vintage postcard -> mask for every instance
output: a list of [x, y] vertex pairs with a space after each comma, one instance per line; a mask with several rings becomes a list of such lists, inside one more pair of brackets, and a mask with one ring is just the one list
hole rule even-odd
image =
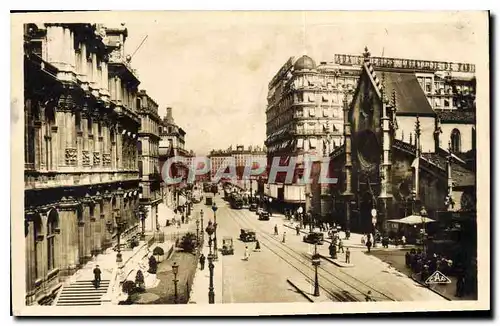
[[75, 12], [12, 14], [12, 109], [12, 253], [13, 315], [82, 315], [269, 315], [490, 310], [490, 199], [489, 12], [342, 12], [328, 11], [208, 12], [159, 11], [155, 12]]

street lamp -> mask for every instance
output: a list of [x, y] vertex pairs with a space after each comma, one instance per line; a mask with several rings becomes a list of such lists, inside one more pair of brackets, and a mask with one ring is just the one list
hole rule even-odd
[[179, 266], [175, 261], [172, 266], [172, 270], [174, 275], [174, 281], [173, 279], [174, 285], [174, 301], [176, 305], [178, 302], [178, 286], [177, 288], [178, 281], [177, 277]]
[[[114, 230], [115, 229], [116, 229], [117, 235], [117, 249], [116, 262], [121, 264], [122, 260], [121, 248], [120, 241], [120, 237], [122, 230], [122, 228], [125, 223], [121, 222], [121, 218], [118, 214], [120, 213], [116, 212], [114, 213], [118, 215], [116, 215], [115, 218], [116, 226], [114, 229], [113, 225], [114, 224], [110, 221], [107, 222], [107, 228], [109, 233], [112, 234]], [[118, 209], [115, 210], [118, 211]]]
[[199, 227], [200, 221], [198, 218], [196, 221], [196, 228], [197, 240], [198, 244], [200, 243], [199, 234]]
[[315, 249], [314, 254], [312, 257], [312, 265], [314, 266], [315, 270], [315, 277], [314, 292], [314, 296], [318, 297], [320, 295], [319, 288], [318, 271], [318, 267], [320, 264], [320, 257], [317, 251], [317, 243], [315, 243]]
[[216, 212], [218, 208], [215, 202], [214, 202], [212, 206], [212, 209], [214, 213], [214, 252], [214, 260], [217, 261], [218, 257], [218, 256], [217, 249], [218, 251], [217, 244], [217, 219]]
[[209, 290], [208, 294], [209, 300], [209, 304], [214, 304], [214, 297], [215, 297], [213, 281], [213, 274], [214, 266], [213, 262], [214, 258], [212, 254], [210, 253], [207, 258], [208, 258], [209, 266], [210, 277], [209, 282]]
[[139, 219], [141, 222], [141, 231], [140, 240], [145, 240], [145, 211], [144, 206], [140, 206], [136, 211], [136, 215]]
[[272, 199], [270, 196], [268, 199], [269, 204], [268, 209], [268, 210], [271, 215], [271, 207]]
[[424, 258], [426, 254], [425, 238], [426, 236], [426, 222], [425, 220], [427, 216], [427, 212], [424, 206], [422, 206], [420, 212], [420, 214], [423, 226], [422, 239], [422, 243]]
[[214, 233], [215, 229], [212, 223], [212, 221], [209, 221], [207, 228], [205, 230], [206, 232], [209, 236], [209, 255], [212, 255], [212, 234]]

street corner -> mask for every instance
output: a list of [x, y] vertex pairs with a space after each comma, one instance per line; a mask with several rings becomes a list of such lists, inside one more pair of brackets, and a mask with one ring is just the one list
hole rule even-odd
[[346, 268], [350, 267], [354, 267], [355, 265], [351, 263], [347, 263], [344, 261], [338, 259], [334, 259], [330, 257], [325, 256], [320, 254], [320, 257], [325, 260], [339, 267]]

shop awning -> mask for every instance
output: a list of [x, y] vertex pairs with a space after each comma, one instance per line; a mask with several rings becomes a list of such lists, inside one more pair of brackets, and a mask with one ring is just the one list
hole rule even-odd
[[429, 223], [435, 222], [436, 221], [429, 218], [417, 215], [411, 215], [400, 219], [396, 219], [388, 220], [388, 222], [405, 224], [412, 225], [418, 224]]

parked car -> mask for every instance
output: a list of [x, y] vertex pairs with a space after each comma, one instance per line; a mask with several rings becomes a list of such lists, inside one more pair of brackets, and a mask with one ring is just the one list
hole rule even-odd
[[224, 237], [223, 240], [222, 254], [225, 255], [234, 255], [233, 240], [233, 238], [231, 237]]
[[256, 240], [256, 234], [254, 230], [250, 229], [241, 229], [240, 232], [240, 240], [244, 242], [251, 242]]
[[250, 204], [249, 209], [249, 211], [257, 211], [258, 207], [259, 206], [255, 203], [251, 203], [253, 204]]
[[322, 245], [324, 242], [324, 234], [321, 232], [310, 232], [310, 233], [304, 236], [303, 239], [304, 242], [312, 244], [317, 244]]
[[259, 218], [257, 219], [262, 220], [270, 220], [270, 216], [269, 212], [265, 211], [263, 211], [259, 214]]

